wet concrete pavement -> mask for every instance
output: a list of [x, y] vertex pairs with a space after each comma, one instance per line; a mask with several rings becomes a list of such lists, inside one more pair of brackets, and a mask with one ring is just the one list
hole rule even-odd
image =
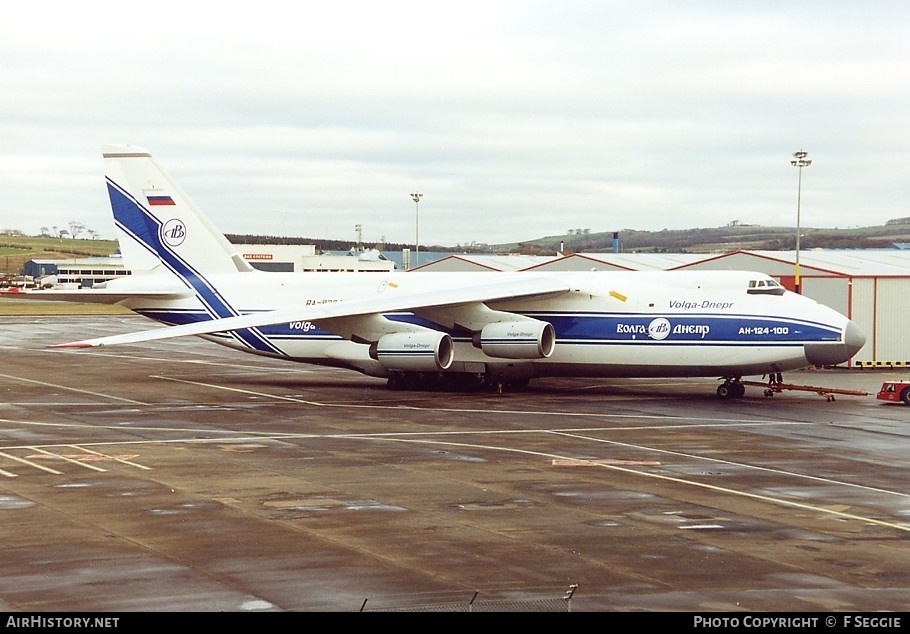
[[[525, 391], [502, 394], [390, 392], [382, 381], [347, 371], [284, 363], [242, 354], [196, 339], [76, 351], [46, 349], [48, 344], [149, 327], [138, 317], [0, 317], [0, 609], [28, 611], [336, 611], [422, 609], [474, 601], [480, 606], [587, 611], [852, 611], [905, 610], [910, 602], [910, 408], [864, 396], [839, 396], [833, 401], [806, 392], [786, 392], [767, 398], [754, 386], [740, 399], [718, 399], [715, 380], [537, 380]], [[789, 372], [787, 382], [875, 391], [883, 379], [910, 376], [905, 370]], [[562, 598], [576, 585], [570, 604]]]

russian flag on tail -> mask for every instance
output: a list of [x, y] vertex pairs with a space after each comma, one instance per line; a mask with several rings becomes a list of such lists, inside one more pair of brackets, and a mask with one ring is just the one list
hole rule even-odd
[[162, 190], [144, 190], [144, 194], [148, 202], [149, 206], [164, 206], [175, 205], [173, 198]]

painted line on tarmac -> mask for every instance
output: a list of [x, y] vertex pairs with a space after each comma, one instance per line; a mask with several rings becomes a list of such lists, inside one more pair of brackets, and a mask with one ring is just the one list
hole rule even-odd
[[90, 395], [110, 400], [120, 401], [138, 405], [147, 405], [147, 403], [92, 391], [75, 388], [63, 385], [30, 379], [4, 374], [0, 374], [0, 378], [4, 378], [15, 381], [39, 385], [77, 393]]
[[[74, 449], [83, 452], [88, 455], [138, 468], [144, 470], [151, 470], [152, 468], [145, 465], [139, 464], [118, 456], [103, 453], [95, 451], [79, 445], [70, 445], [68, 446]], [[77, 461], [82, 462], [79, 458], [76, 458]]]
[[[31, 467], [56, 475], [63, 475], [63, 473], [54, 469], [45, 466], [31, 461], [14, 456], [5, 452], [0, 452], [0, 456]], [[11, 477], [15, 477], [15, 474], [11, 474]], [[29, 447], [31, 449], [35, 448]]]
[[107, 470], [97, 466], [85, 463], [67, 456], [52, 452], [46, 450], [38, 447], [33, 447], [32, 449], [40, 454], [57, 459], [92, 470], [105, 473]]

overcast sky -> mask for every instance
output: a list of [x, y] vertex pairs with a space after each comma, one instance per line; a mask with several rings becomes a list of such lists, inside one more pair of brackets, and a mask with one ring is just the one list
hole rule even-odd
[[[107, 239], [115, 236], [102, 174], [101, 143], [123, 143], [146, 148], [224, 232], [353, 239], [359, 223], [365, 242], [386, 241], [446, 245], [520, 241], [580, 228], [597, 231], [681, 229], [743, 223], [796, 227], [798, 170], [790, 165], [791, 153], [804, 147], [814, 164], [803, 170], [800, 217], [803, 227], [869, 227], [910, 213], [910, 1], [614, 1], [602, 0], [414, 2], [271, 2], [36, 2], [7, 5], [0, 26], [0, 226], [29, 233], [78, 221]], [[410, 193], [423, 193], [418, 213]]]

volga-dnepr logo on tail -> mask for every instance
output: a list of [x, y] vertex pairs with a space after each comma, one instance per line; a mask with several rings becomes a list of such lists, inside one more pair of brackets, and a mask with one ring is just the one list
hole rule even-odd
[[172, 247], [176, 247], [183, 243], [187, 234], [186, 228], [182, 221], [178, 219], [170, 219], [162, 225], [161, 232], [161, 238], [164, 243]]

